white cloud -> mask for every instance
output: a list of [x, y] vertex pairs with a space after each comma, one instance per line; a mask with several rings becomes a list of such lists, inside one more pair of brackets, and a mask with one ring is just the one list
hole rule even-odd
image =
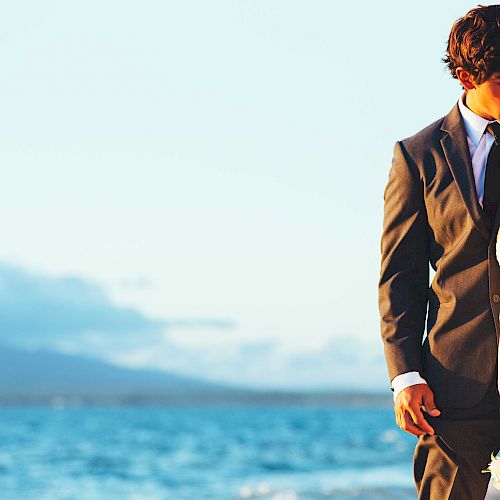
[[388, 382], [381, 343], [375, 337], [368, 350], [366, 340], [348, 337], [317, 338], [313, 341], [291, 344], [282, 339], [271, 338], [267, 340], [241, 342], [235, 337], [221, 335], [218, 341], [213, 337], [208, 341], [198, 341], [190, 343], [182, 342], [178, 343], [166, 336], [160, 344], [137, 350], [112, 354], [106, 358], [118, 364], [136, 367], [152, 367], [191, 376], [207, 378], [215, 381], [262, 388], [299, 389], [347, 389], [351, 388], [363, 390], [383, 389], [387, 387]]

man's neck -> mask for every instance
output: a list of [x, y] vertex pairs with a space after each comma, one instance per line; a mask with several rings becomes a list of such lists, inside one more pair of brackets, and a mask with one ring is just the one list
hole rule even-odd
[[495, 120], [495, 118], [488, 113], [481, 104], [475, 97], [475, 94], [470, 92], [466, 92], [463, 101], [466, 106], [473, 112], [478, 115], [490, 121]]

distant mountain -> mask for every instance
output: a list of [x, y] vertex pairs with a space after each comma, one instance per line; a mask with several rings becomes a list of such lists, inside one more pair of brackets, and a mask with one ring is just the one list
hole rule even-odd
[[58, 353], [44, 349], [26, 350], [6, 344], [0, 344], [0, 404], [29, 404], [36, 403], [47, 404], [147, 404], [151, 403], [166, 404], [186, 403], [191, 404], [233, 403], [254, 404], [381, 404], [386, 405], [392, 398], [375, 394], [365, 394], [357, 392], [259, 390], [213, 383], [199, 379], [190, 378], [158, 370], [130, 369], [117, 366], [88, 357]]
[[0, 343], [0, 400], [44, 398], [51, 396], [75, 396], [95, 398], [112, 397], [156, 396], [235, 391], [232, 388], [157, 370], [131, 369], [120, 367], [92, 358], [58, 353], [43, 349], [33, 350], [26, 350]]

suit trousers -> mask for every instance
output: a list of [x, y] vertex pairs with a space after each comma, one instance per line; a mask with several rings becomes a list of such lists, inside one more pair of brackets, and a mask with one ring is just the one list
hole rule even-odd
[[480, 471], [487, 468], [491, 458], [491, 453], [496, 454], [500, 448], [500, 398], [497, 387], [497, 372], [496, 369], [484, 398], [476, 406], [469, 408], [455, 408], [441, 409], [441, 415], [437, 417], [425, 416], [435, 432], [434, 436], [427, 434], [419, 437], [414, 454], [414, 477], [419, 500], [484, 500], [491, 475]]

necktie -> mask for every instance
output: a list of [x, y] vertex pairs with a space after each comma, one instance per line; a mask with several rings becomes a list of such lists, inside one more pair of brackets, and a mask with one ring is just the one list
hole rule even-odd
[[492, 146], [488, 155], [485, 175], [484, 186], [483, 209], [492, 222], [494, 221], [496, 212], [500, 199], [500, 123], [496, 122], [492, 122], [485, 129], [492, 134], [494, 138], [494, 143]]

